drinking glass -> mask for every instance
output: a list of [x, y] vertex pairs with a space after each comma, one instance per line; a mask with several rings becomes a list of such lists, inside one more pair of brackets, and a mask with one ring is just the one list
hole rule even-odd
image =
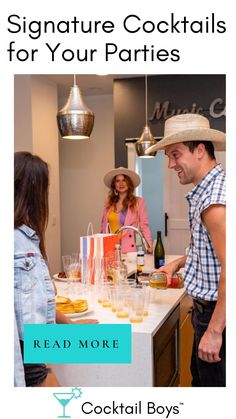
[[144, 305], [143, 312], [143, 316], [148, 316], [149, 314], [150, 298], [150, 287], [147, 285], [142, 285], [143, 291]]
[[73, 295], [76, 291], [77, 286], [80, 278], [80, 259], [78, 254], [76, 253], [75, 253], [71, 255], [66, 255], [62, 256], [63, 266], [63, 268], [65, 272], [67, 280], [67, 293]]
[[94, 258], [88, 258], [83, 256], [82, 258], [81, 256], [81, 279], [82, 283], [87, 285], [89, 287], [92, 282], [94, 279]]
[[127, 268], [124, 262], [120, 261], [116, 261], [115, 264], [115, 274], [116, 282], [122, 285], [123, 283], [124, 285], [127, 281]]
[[70, 274], [71, 259], [71, 255], [64, 255], [63, 257], [62, 255], [63, 268], [67, 278], [69, 278]]
[[112, 305], [109, 292], [110, 285], [106, 283], [102, 283], [104, 284], [98, 284], [96, 288], [97, 292], [97, 301], [105, 308], [111, 308]]
[[116, 298], [117, 286], [113, 284], [107, 284], [107, 288], [108, 292], [109, 300], [111, 304], [111, 309], [114, 314], [117, 310], [116, 302]]
[[129, 318], [131, 323], [139, 323], [143, 321], [144, 311], [144, 310], [145, 288], [137, 286], [135, 287], [131, 287], [130, 297], [129, 302]]
[[73, 279], [81, 279], [81, 265], [80, 254], [78, 253], [72, 253], [71, 258], [71, 265], [70, 270], [71, 270], [70, 274]]
[[100, 285], [104, 284], [107, 280], [107, 275], [106, 266], [107, 264], [106, 257], [102, 256], [97, 256], [95, 257], [94, 258], [94, 262], [95, 278], [94, 280], [95, 284], [99, 284]]
[[121, 318], [128, 318], [129, 316], [129, 298], [130, 288], [125, 286], [119, 285], [117, 287], [116, 285], [115, 298], [115, 307], [116, 317]]

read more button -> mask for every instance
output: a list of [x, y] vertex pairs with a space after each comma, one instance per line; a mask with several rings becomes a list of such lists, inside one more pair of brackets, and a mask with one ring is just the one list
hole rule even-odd
[[[87, 340], [89, 339], [79, 339], [77, 343], [79, 349], [80, 348], [89, 348], [96, 349], [100, 347], [104, 348], [118, 348], [119, 346], [119, 340], [117, 339], [110, 340], [106, 339], [98, 340], [100, 339]], [[40, 339], [35, 339], [33, 343], [33, 347], [36, 348], [44, 348], [49, 349], [62, 348], [66, 349], [71, 347], [72, 342], [70, 340], [66, 339], [60, 339], [62, 340], [54, 339], [56, 340], [52, 339], [51, 340], [47, 339], [39, 340]]]
[[36, 325], [29, 324], [24, 326], [24, 363], [52, 363], [56, 364], [73, 363], [100, 363], [104, 364], [113, 363], [131, 363], [131, 325], [74, 324], [50, 324]]

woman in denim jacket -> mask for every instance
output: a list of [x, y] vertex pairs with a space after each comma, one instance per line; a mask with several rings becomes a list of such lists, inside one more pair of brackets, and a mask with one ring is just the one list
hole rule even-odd
[[[24, 324], [40, 324], [61, 323], [70, 323], [73, 322], [61, 313], [56, 313], [55, 296], [55, 291], [49, 274], [45, 244], [45, 233], [48, 220], [48, 198], [49, 176], [48, 165], [40, 158], [28, 152], [16, 152], [14, 166], [15, 174], [14, 187], [14, 296], [15, 314], [18, 334], [22, 352], [23, 354], [24, 338]], [[53, 372], [44, 364], [24, 364], [25, 382], [27, 386], [60, 386]], [[81, 320], [82, 323], [93, 322], [97, 322], [92, 320]]]

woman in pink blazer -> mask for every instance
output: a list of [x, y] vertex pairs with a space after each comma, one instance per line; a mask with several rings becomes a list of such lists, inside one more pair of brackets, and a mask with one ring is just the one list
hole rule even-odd
[[[152, 254], [152, 239], [144, 199], [134, 195], [134, 188], [138, 186], [140, 182], [140, 176], [133, 171], [122, 167], [108, 171], [104, 177], [104, 182], [106, 186], [110, 188], [109, 194], [104, 206], [101, 227], [101, 232], [106, 234], [108, 223], [111, 232], [113, 233], [120, 227], [124, 225], [134, 226], [139, 228], [147, 241], [149, 245], [148, 252]], [[132, 252], [137, 251], [135, 240], [135, 232], [132, 230], [125, 230], [121, 233], [121, 249], [122, 253]]]

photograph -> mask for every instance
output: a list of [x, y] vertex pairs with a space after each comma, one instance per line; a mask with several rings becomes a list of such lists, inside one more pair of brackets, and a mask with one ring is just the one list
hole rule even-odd
[[[225, 342], [226, 198], [225, 183], [226, 161], [226, 74], [106, 74], [14, 74], [14, 242], [15, 386], [40, 387], [119, 387], [226, 387]], [[47, 344], [62, 354], [61, 362], [24, 362], [23, 354], [28, 349], [24, 343], [25, 324], [59, 324], [86, 324], [89, 332], [94, 326], [94, 334], [77, 340], [77, 362], [62, 361], [66, 342], [72, 352], [74, 343], [61, 334], [61, 343], [52, 335]], [[116, 340], [110, 331], [118, 325], [131, 325], [130, 342], [120, 342], [123, 328], [119, 329]], [[97, 351], [117, 354], [116, 361], [97, 361]], [[102, 324], [111, 326], [103, 337], [97, 339], [96, 331]], [[117, 348], [123, 344], [128, 360], [122, 362]], [[46, 342], [37, 341], [31, 352], [38, 351]], [[86, 351], [90, 353], [86, 363], [79, 355]]]

